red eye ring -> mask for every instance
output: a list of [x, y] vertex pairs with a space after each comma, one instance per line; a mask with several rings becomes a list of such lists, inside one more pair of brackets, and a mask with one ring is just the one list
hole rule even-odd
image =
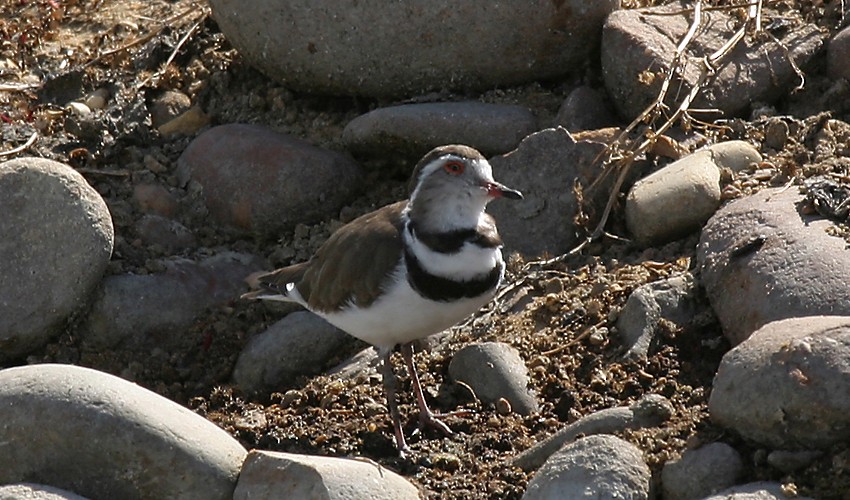
[[446, 162], [443, 167], [446, 172], [453, 175], [459, 175], [463, 173], [465, 168], [464, 163], [455, 160], [451, 160]]

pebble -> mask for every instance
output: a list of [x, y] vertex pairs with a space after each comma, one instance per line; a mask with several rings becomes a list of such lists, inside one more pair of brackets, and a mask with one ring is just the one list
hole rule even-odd
[[634, 290], [629, 296], [617, 319], [617, 329], [627, 350], [622, 357], [628, 360], [645, 358], [648, 354], [651, 342], [655, 339], [657, 330], [663, 320], [669, 321], [681, 326], [688, 324], [693, 318], [697, 309], [698, 287], [691, 272], [643, 285]]
[[566, 444], [584, 435], [617, 433], [627, 429], [632, 429], [659, 426], [670, 418], [674, 412], [672, 404], [662, 396], [654, 394], [648, 394], [629, 406], [604, 409], [582, 417], [578, 420], [564, 427], [551, 436], [518, 455], [511, 460], [511, 465], [529, 471], [537, 469], [552, 455]]
[[537, 130], [536, 118], [530, 110], [521, 106], [492, 104], [473, 101], [458, 102], [410, 104], [380, 108], [355, 118], [344, 129], [342, 139], [349, 151], [359, 155], [381, 157], [386, 155], [389, 148], [396, 155], [403, 154], [417, 159], [435, 147], [455, 143], [467, 145], [477, 149], [486, 155], [500, 154], [512, 151], [524, 137]]
[[[727, 168], [737, 172], [749, 167], [752, 163], [761, 161], [761, 156], [753, 146], [743, 141], [730, 141], [716, 144], [686, 156], [658, 170], [638, 181], [631, 188], [626, 199], [625, 212], [627, 227], [637, 243], [643, 246], [660, 245], [680, 238], [701, 228], [721, 205], [720, 169]], [[689, 207], [681, 211], [680, 207]]]
[[183, 113], [159, 126], [157, 130], [160, 134], [166, 137], [180, 135], [191, 136], [210, 123], [211, 119], [199, 106], [194, 106]]
[[258, 450], [253, 450], [248, 453], [232, 500], [242, 500], [272, 498], [310, 499], [315, 498], [331, 499], [416, 500], [421, 499], [419, 489], [405, 478], [367, 459], [335, 458]]
[[[601, 26], [606, 16], [620, 5], [618, 1], [610, 0], [589, 3], [578, 0], [551, 2], [502, 1], [481, 6], [444, 0], [424, 4], [396, 5], [374, 0], [343, 4], [330, 0], [313, 1], [308, 4], [288, 1], [283, 4], [268, 0], [246, 3], [233, 0], [212, 0], [212, 16], [228, 40], [246, 60], [269, 76], [290, 88], [313, 93], [391, 98], [422, 95], [430, 91], [487, 89], [558, 77], [579, 70], [598, 46]], [[276, 26], [288, 26], [286, 30], [271, 29]]]
[[522, 500], [555, 500], [573, 498], [613, 498], [625, 500], [642, 500], [650, 498], [651, 471], [643, 459], [641, 450], [629, 442], [609, 434], [602, 434], [582, 438], [562, 448], [548, 459], [531, 480]]
[[835, 80], [841, 79], [850, 80], [850, 67], [847, 63], [850, 58], [850, 26], [846, 26], [833, 37], [829, 42], [827, 48], [827, 75], [830, 79]]
[[[624, 9], [615, 11], [608, 17], [604, 26], [601, 49], [601, 61], [606, 88], [621, 115], [628, 120], [634, 119], [657, 98], [666, 71], [676, 51], [676, 46], [685, 36], [692, 22], [691, 9], [675, 3], [643, 9]], [[777, 40], [768, 39], [757, 46], [757, 50], [733, 50], [713, 75], [713, 83], [702, 91], [691, 108], [719, 108], [727, 117], [745, 112], [754, 101], [769, 102], [784, 94], [800, 82], [788, 59], [793, 59], [801, 68], [819, 51], [824, 42], [824, 34], [813, 24], [801, 23], [776, 34]], [[699, 77], [703, 57], [717, 50], [730, 39], [738, 24], [726, 11], [710, 12], [711, 22], [704, 22], [702, 28], [692, 40], [684, 59], [688, 64], [683, 72], [684, 88], [679, 92], [669, 92], [667, 104], [674, 108], [679, 107], [673, 97], [684, 95]], [[636, 76], [641, 74], [649, 67], [656, 71], [648, 84], [640, 82]]]
[[92, 110], [100, 110], [105, 108], [110, 94], [107, 88], [100, 88], [89, 94], [81, 101]]
[[453, 380], [462, 382], [471, 387], [478, 399], [485, 404], [494, 404], [503, 397], [509, 403], [513, 411], [521, 415], [527, 415], [538, 410], [538, 400], [528, 387], [529, 383], [528, 370], [518, 351], [510, 345], [499, 342], [484, 342], [465, 346], [454, 355], [449, 365], [448, 372]]
[[734, 485], [743, 473], [744, 464], [738, 452], [726, 443], [714, 442], [693, 450], [686, 450], [679, 459], [670, 461], [664, 464], [661, 475], [663, 498], [667, 500], [687, 500], [701, 498]]
[[119, 345], [126, 347], [169, 349], [170, 340], [178, 342], [185, 331], [202, 312], [208, 308], [223, 305], [235, 299], [248, 289], [243, 278], [262, 269], [262, 262], [255, 256], [230, 252], [225, 252], [198, 262], [180, 258], [159, 261], [165, 270], [146, 275], [120, 274], [106, 277], [96, 293], [87, 316], [83, 319], [79, 332], [84, 344], [92, 348], [111, 348]]
[[[596, 177], [599, 171], [593, 162], [606, 146], [600, 142], [588, 141], [576, 141], [564, 128], [554, 128], [537, 132], [526, 137], [513, 152], [489, 159], [496, 179], [522, 192], [525, 199], [504, 203], [492, 203], [487, 209], [499, 222], [499, 232], [504, 241], [507, 254], [516, 251], [530, 258], [539, 256], [547, 252], [551, 255], [559, 255], [567, 252], [580, 241], [573, 220], [578, 211], [578, 205], [573, 188], [577, 179], [587, 187]], [[607, 191], [604, 184], [597, 192], [604, 193], [605, 200], [598, 199], [588, 200], [596, 206], [607, 201]]]
[[351, 159], [338, 153], [323, 149], [291, 136], [280, 134], [259, 125], [231, 124], [213, 127], [193, 140], [178, 160], [178, 177], [185, 186], [190, 180], [202, 187], [202, 198], [212, 217], [224, 224], [238, 230], [268, 235], [276, 235], [293, 228], [299, 223], [309, 224], [337, 215], [341, 207], [352, 199], [361, 181], [361, 169]]
[[626, 223], [630, 233], [638, 244], [645, 247], [663, 244], [680, 238], [700, 229], [719, 207], [721, 202], [720, 172], [709, 153], [699, 152], [684, 157], [638, 181], [629, 191], [625, 206]]
[[297, 311], [289, 314], [272, 325], [265, 331], [251, 338], [240, 353], [233, 371], [233, 382], [243, 391], [247, 393], [267, 392], [277, 390], [292, 383], [296, 377], [304, 375], [313, 375], [321, 371], [342, 352], [351, 351], [357, 344], [357, 340], [314, 314], [304, 311]]
[[66, 490], [50, 486], [30, 483], [16, 483], [14, 484], [0, 485], [0, 499], [7, 500], [88, 500], [88, 499]]
[[814, 500], [809, 497], [787, 494], [781, 483], [769, 482], [765, 481], [745, 484], [731, 487], [706, 497], [701, 500], [788, 500], [792, 498], [796, 500]]
[[572, 132], [601, 129], [615, 125], [617, 120], [601, 92], [589, 86], [579, 86], [571, 91], [560, 107], [556, 116], [554, 126], [561, 126]]
[[153, 100], [150, 111], [152, 126], [157, 128], [174, 119], [189, 110], [192, 106], [191, 98], [183, 92], [172, 90], [167, 90]]
[[133, 229], [144, 245], [157, 245], [169, 254], [197, 247], [197, 242], [192, 232], [186, 227], [177, 221], [157, 215], [144, 215], [133, 225]]
[[133, 191], [133, 200], [137, 207], [145, 214], [153, 214], [169, 218], [174, 217], [177, 213], [179, 207], [179, 203], [176, 198], [168, 189], [161, 185], [142, 183], [134, 186]]
[[755, 195], [733, 201], [717, 212], [702, 231], [697, 256], [702, 284], [722, 327], [724, 336], [735, 346], [767, 322], [787, 318], [816, 315], [850, 315], [850, 259], [844, 239], [830, 235], [825, 231], [835, 223], [817, 215], [804, 215], [801, 207], [804, 196], [795, 189], [764, 189]]
[[823, 455], [823, 452], [815, 450], [800, 450], [796, 451], [782, 450], [773, 450], [768, 454], [767, 459], [768, 464], [785, 473], [791, 473], [808, 466]]
[[104, 201], [79, 173], [64, 164], [41, 158], [19, 158], [0, 163], [0, 234], [4, 235], [0, 240], [0, 361], [4, 362], [20, 357], [45, 344], [61, 330], [70, 316], [85, 304], [101, 279], [110, 259], [114, 242], [112, 219]]
[[722, 427], [728, 428], [750, 440], [777, 449], [821, 449], [850, 438], [850, 316], [810, 316], [773, 322], [765, 325], [736, 347], [724, 355], [715, 377], [709, 401], [710, 420]]
[[87, 368], [56, 364], [45, 364], [10, 368], [0, 372], [0, 484], [28, 481], [51, 485], [90, 498], [184, 498], [231, 499], [246, 451], [237, 441], [219, 427], [187, 409], [152, 392], [117, 377]]

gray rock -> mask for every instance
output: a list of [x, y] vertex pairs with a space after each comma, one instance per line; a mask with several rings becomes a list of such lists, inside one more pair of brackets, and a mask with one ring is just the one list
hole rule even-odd
[[0, 500], [87, 500], [86, 498], [71, 492], [50, 486], [28, 483], [18, 483], [14, 484], [0, 485]]
[[587, 86], [580, 86], [572, 90], [560, 107], [555, 119], [554, 125], [563, 127], [572, 132], [599, 129], [615, 125], [617, 121], [602, 94], [594, 88]]
[[233, 374], [234, 383], [242, 390], [248, 393], [261, 392], [284, 387], [301, 375], [312, 375], [318, 373], [342, 352], [351, 351], [358, 341], [310, 312], [299, 311], [290, 314], [275, 323], [264, 332], [252, 337], [240, 353]]
[[[445, 0], [396, 5], [377, 0], [367, 0], [346, 4], [326, 0], [307, 3], [288, 2], [213, 0], [211, 4], [213, 16], [228, 39], [249, 62], [271, 77], [291, 88], [310, 92], [390, 98], [423, 94], [432, 90], [485, 89], [562, 76], [583, 67], [587, 58], [597, 48], [602, 22], [620, 4], [612, 0], [593, 2], [570, 0], [564, 2], [536, 1], [469, 2], [461, 3]], [[273, 28], [287, 25], [285, 30]]]
[[185, 259], [174, 259], [162, 262], [166, 271], [148, 275], [123, 274], [106, 277], [95, 295], [92, 306], [79, 331], [85, 345], [92, 348], [123, 346], [129, 348], [144, 348], [156, 346], [167, 350], [170, 341], [192, 324], [195, 318], [207, 308], [223, 304], [235, 299], [248, 288], [243, 279], [249, 274], [262, 269], [262, 262], [254, 256], [230, 252], [226, 252], [206, 259], [199, 263]]
[[43, 345], [59, 332], [70, 316], [84, 305], [102, 277], [111, 256], [114, 240], [112, 220], [106, 205], [100, 196], [79, 173], [64, 164], [40, 158], [19, 158], [0, 163], [0, 243], [0, 362], [19, 357]]
[[711, 156], [713, 162], [720, 168], [727, 168], [734, 172], [740, 172], [746, 170], [754, 163], [758, 163], [762, 161], [762, 157], [758, 150], [748, 142], [740, 140], [733, 140], [713, 144], [699, 151], [707, 151]]
[[724, 335], [735, 345], [747, 338], [752, 332], [768, 322], [786, 318], [816, 315], [850, 315], [850, 255], [847, 251], [847, 244], [842, 238], [829, 235], [826, 230], [834, 223], [815, 215], [804, 215], [801, 210], [802, 196], [795, 189], [766, 189], [754, 195], [731, 202], [713, 216], [702, 232], [697, 254], [702, 284], [723, 328]]
[[631, 293], [617, 319], [617, 329], [623, 339], [623, 344], [627, 349], [624, 359], [638, 359], [646, 356], [661, 321], [666, 320], [682, 326], [690, 322], [695, 312], [698, 289], [693, 277], [689, 272], [666, 279], [640, 286]]
[[189, 229], [175, 220], [157, 215], [144, 215], [133, 226], [134, 230], [141, 241], [145, 245], [158, 245], [165, 251], [170, 253], [195, 247], [197, 244], [195, 237]]
[[709, 403], [709, 410], [712, 421], [758, 443], [777, 449], [825, 448], [850, 437], [850, 317], [816, 316], [788, 319], [767, 324], [724, 356], [714, 380]]
[[642, 458], [642, 452], [632, 444], [612, 435], [595, 435], [580, 439], [564, 447], [550, 458], [532, 478], [522, 499], [527, 500], [558, 500], [576, 498], [614, 498], [626, 500], [648, 499], [650, 492], [651, 471]]
[[[656, 99], [664, 77], [660, 75], [669, 68], [677, 46], [690, 27], [692, 4], [683, 2], [675, 2], [661, 6], [639, 9], [617, 10], [608, 17], [603, 29], [601, 60], [606, 87], [621, 115], [629, 120], [633, 119]], [[713, 81], [693, 103], [692, 108], [717, 108], [727, 115], [734, 115], [746, 110], [753, 101], [769, 102], [783, 94], [800, 82], [788, 60], [790, 56], [800, 67], [821, 49], [825, 36], [813, 24], [798, 24], [776, 35], [780, 43], [769, 39], [754, 46], [750, 43], [740, 43], [716, 70]], [[668, 93], [667, 104], [676, 107], [675, 97], [685, 95], [698, 79], [704, 57], [716, 51], [731, 37], [739, 24], [725, 11], [713, 11], [704, 15], [703, 25], [686, 50], [684, 60], [687, 64], [683, 72], [683, 83], [674, 79], [669, 88], [677, 89], [682, 85], [682, 90]], [[657, 75], [649, 84], [640, 83], [639, 75], [649, 68]]]
[[230, 124], [209, 129], [191, 142], [179, 159], [178, 175], [184, 183], [192, 181], [201, 187], [202, 198], [211, 215], [220, 222], [239, 230], [271, 235], [293, 228], [297, 223], [312, 223], [337, 214], [344, 203], [350, 200], [359, 184], [361, 176], [360, 168], [348, 158], [338, 153], [316, 147], [299, 139], [278, 133], [258, 125]]
[[735, 486], [719, 492], [713, 495], [706, 497], [701, 500], [787, 500], [790, 498], [797, 500], [812, 500], [810, 497], [798, 496], [786, 494], [780, 483], [768, 482], [764, 481]]
[[727, 444], [720, 442], [714, 442], [693, 450], [687, 450], [679, 459], [670, 461], [664, 465], [661, 476], [664, 500], [687, 500], [701, 498], [735, 485], [743, 472], [743, 462], [738, 452]]
[[188, 110], [192, 105], [191, 98], [184, 93], [176, 90], [167, 90], [153, 100], [150, 113], [153, 127], [157, 128], [165, 124]]
[[799, 450], [795, 451], [783, 450], [772, 450], [767, 457], [767, 462], [772, 466], [785, 473], [790, 473], [806, 467], [823, 455], [823, 452], [816, 450]]
[[386, 156], [389, 150], [394, 155], [401, 154], [418, 158], [435, 147], [455, 143], [468, 145], [477, 149], [486, 155], [501, 154], [513, 150], [524, 137], [537, 130], [536, 118], [530, 110], [521, 106], [491, 104], [474, 101], [412, 104], [380, 108], [355, 118], [344, 129], [342, 139], [348, 149], [357, 154], [371, 156]]
[[[510, 203], [492, 203], [487, 210], [497, 219], [500, 234], [504, 240], [507, 253], [517, 251], [529, 257], [536, 257], [546, 252], [556, 256], [566, 252], [581, 240], [572, 219], [578, 214], [578, 205], [574, 191], [574, 183], [579, 182], [586, 187], [601, 173], [594, 161], [606, 146], [600, 142], [576, 141], [564, 128], [554, 128], [534, 133], [523, 140], [515, 151], [491, 159], [495, 178], [512, 187], [521, 190], [526, 198]], [[606, 201], [608, 192], [604, 183], [596, 192], [603, 193]], [[599, 200], [593, 198], [585, 201], [592, 203]]]
[[565, 443], [571, 442], [580, 436], [598, 434], [610, 434], [630, 429], [659, 426], [673, 415], [674, 411], [672, 404], [665, 397], [655, 394], [647, 394], [630, 406], [604, 409], [585, 416], [561, 429], [554, 434], [517, 456], [511, 461], [511, 465], [529, 471], [537, 469], [554, 453], [563, 447]]
[[672, 241], [700, 229], [719, 207], [721, 201], [720, 172], [709, 153], [699, 152], [684, 157], [638, 181], [629, 191], [625, 205], [626, 224], [635, 241], [642, 246], [658, 245]]
[[376, 349], [372, 348], [367, 348], [360, 351], [327, 371], [328, 375], [334, 375], [344, 379], [359, 379], [364, 380], [371, 376], [379, 377], [377, 367], [380, 362], [380, 358]]
[[356, 499], [391, 500], [420, 499], [420, 493], [416, 486], [403, 477], [367, 459], [350, 459], [303, 455], [259, 450], [252, 450], [245, 461], [233, 498], [238, 500], [282, 498], [303, 499], [351, 500]]
[[847, 26], [837, 34], [829, 41], [827, 49], [827, 74], [829, 78], [834, 80], [843, 79], [850, 80], [850, 67], [847, 63], [850, 59], [850, 26]]
[[449, 365], [448, 371], [452, 380], [464, 382], [472, 389], [479, 400], [486, 404], [491, 404], [502, 398], [508, 401], [513, 411], [521, 415], [527, 415], [539, 409], [536, 397], [528, 387], [529, 380], [527, 368], [518, 351], [510, 345], [499, 342], [485, 342], [466, 346], [455, 354]]
[[32, 365], [0, 370], [0, 483], [31, 481], [55, 486], [94, 498], [168, 498], [231, 499], [242, 463], [246, 455], [244, 448], [223, 430], [193, 412], [145, 389], [116, 377], [90, 369], [67, 365]]

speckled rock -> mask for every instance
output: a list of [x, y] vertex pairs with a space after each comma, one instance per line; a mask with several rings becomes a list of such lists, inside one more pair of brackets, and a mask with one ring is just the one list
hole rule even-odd
[[644, 500], [649, 498], [651, 473], [642, 456], [642, 452], [632, 444], [612, 435], [595, 435], [580, 439], [564, 447], [550, 458], [532, 478], [522, 500], [558, 500], [570, 498], [615, 498], [625, 500]]
[[726, 443], [714, 442], [693, 450], [688, 450], [678, 459], [667, 462], [663, 467], [661, 476], [662, 480], [663, 498], [667, 500], [687, 500], [705, 497], [734, 485], [743, 473], [743, 462], [738, 452]]
[[421, 498], [418, 488], [403, 477], [377, 464], [362, 460], [293, 454], [259, 450], [253, 450], [248, 454], [233, 497], [234, 500], [249, 500], [267, 498], [311, 498], [333, 500], [361, 499], [380, 500], [413, 500]]
[[0, 485], [0, 500], [87, 500], [86, 498], [71, 492], [62, 489], [49, 486], [30, 483], [17, 483], [15, 484]]
[[735, 345], [747, 338], [752, 332], [768, 322], [791, 317], [819, 315], [850, 315], [850, 255], [847, 251], [847, 244], [842, 238], [829, 235], [826, 230], [834, 223], [817, 215], [804, 215], [801, 211], [802, 195], [795, 189], [765, 189], [754, 195], [731, 202], [714, 215], [703, 230], [697, 252], [702, 284], [723, 328], [724, 335]]
[[[692, 3], [674, 2], [670, 4], [642, 9], [617, 10], [607, 18], [603, 31], [601, 60], [606, 87], [621, 115], [629, 120], [633, 119], [657, 98], [664, 77], [659, 75], [669, 67], [678, 43], [683, 39], [691, 24]], [[713, 83], [700, 93], [692, 108], [718, 108], [729, 116], [745, 111], [753, 101], [772, 101], [800, 82], [788, 60], [789, 56], [801, 67], [818, 52], [824, 42], [824, 35], [815, 25], [804, 23], [775, 34], [781, 44], [769, 39], [755, 46], [751, 43], [740, 43], [716, 70]], [[686, 50], [684, 59], [688, 64], [683, 72], [684, 87], [681, 91], [668, 93], [670, 105], [677, 106], [672, 98], [684, 95], [698, 79], [704, 57], [717, 50], [730, 38], [738, 24], [726, 11], [713, 11], [705, 14], [705, 22]], [[656, 75], [649, 84], [641, 83], [640, 74], [650, 68]], [[680, 83], [674, 80], [670, 88], [678, 88]]]
[[360, 182], [361, 170], [351, 159], [338, 153], [319, 148], [297, 138], [281, 134], [259, 125], [229, 124], [209, 129], [191, 142], [178, 160], [178, 175], [184, 184], [191, 182], [199, 188], [203, 200], [211, 215], [218, 221], [235, 229], [269, 235], [275, 235], [300, 223], [312, 223], [337, 214], [342, 205], [353, 197]]
[[[309, 92], [378, 97], [395, 97], [417, 95], [433, 90], [485, 89], [562, 76], [583, 67], [586, 59], [597, 48], [602, 24], [606, 16], [620, 4], [615, 1], [517, 1], [487, 2], [417, 1], [399, 5], [373, 0], [342, 4], [328, 0], [272, 2], [265, 0], [212, 0], [212, 15], [231, 44], [252, 64], [271, 77], [292, 88]], [[285, 30], [273, 28], [287, 25]]]
[[[514, 152], [489, 159], [496, 179], [522, 192], [525, 199], [507, 203], [492, 203], [487, 210], [497, 219], [499, 232], [503, 239], [507, 253], [517, 251], [528, 257], [536, 257], [546, 252], [552, 255], [558, 255], [568, 251], [580, 241], [573, 219], [579, 210], [574, 191], [574, 184], [577, 180], [587, 187], [599, 175], [599, 167], [593, 162], [606, 146], [602, 142], [586, 141], [577, 141], [564, 129], [559, 127], [534, 133], [524, 139]], [[604, 186], [597, 191], [605, 194], [607, 200], [607, 191]]]
[[199, 263], [185, 259], [173, 259], [161, 262], [164, 271], [146, 275], [124, 274], [108, 276], [94, 296], [92, 307], [80, 327], [79, 333], [84, 343], [91, 348], [123, 346], [128, 348], [157, 347], [167, 350], [171, 340], [190, 326], [195, 318], [207, 308], [223, 304], [235, 299], [248, 288], [243, 279], [251, 273], [262, 269], [263, 262], [254, 256], [230, 252], [226, 252], [205, 259]]
[[712, 421], [758, 443], [780, 449], [823, 448], [850, 438], [850, 317], [830, 316], [814, 316], [772, 322], [761, 328], [724, 356], [715, 377], [709, 401], [709, 410]]
[[305, 311], [298, 311], [290, 314], [273, 324], [265, 331], [251, 338], [248, 343], [239, 354], [233, 374], [234, 383], [243, 391], [248, 393], [278, 389], [290, 383], [298, 376], [315, 374], [328, 366], [329, 362], [342, 353], [351, 351], [358, 340], [313, 314]]
[[449, 365], [449, 374], [454, 380], [464, 382], [472, 389], [479, 400], [486, 404], [491, 404], [502, 398], [508, 401], [513, 411], [524, 416], [539, 409], [535, 395], [528, 388], [528, 370], [518, 351], [510, 345], [499, 342], [484, 342], [466, 346], [456, 353]]
[[67, 365], [32, 365], [0, 370], [0, 483], [11, 483], [25, 480], [53, 485], [92, 498], [148, 498], [231, 499], [246, 452], [243, 447], [222, 429], [189, 410], [147, 390], [114, 376], [90, 369]]
[[537, 120], [529, 109], [520, 106], [491, 104], [474, 101], [412, 104], [377, 109], [352, 120], [343, 130], [343, 141], [349, 150], [357, 154], [367, 156], [385, 156], [389, 150], [395, 155], [402, 154], [418, 158], [435, 147], [447, 144], [464, 144], [475, 148], [486, 155], [501, 154], [513, 150], [525, 136], [537, 130]]
[[59, 331], [71, 315], [85, 305], [103, 275], [112, 253], [114, 238], [112, 219], [104, 201], [79, 173], [64, 164], [40, 158], [20, 158], [0, 163], [0, 236], [0, 298], [0, 362], [19, 357], [43, 345]]

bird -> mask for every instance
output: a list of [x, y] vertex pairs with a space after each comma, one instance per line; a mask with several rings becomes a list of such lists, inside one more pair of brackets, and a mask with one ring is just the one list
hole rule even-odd
[[400, 350], [418, 404], [420, 428], [429, 426], [451, 436], [452, 430], [427, 405], [413, 360], [413, 342], [444, 331], [477, 311], [492, 299], [504, 278], [505, 262], [502, 253], [503, 244], [492, 216], [485, 211], [489, 202], [501, 198], [513, 200], [523, 199], [522, 193], [494, 180], [491, 165], [481, 153], [472, 147], [454, 144], [433, 148], [415, 165], [409, 184], [409, 198], [383, 207], [359, 217], [336, 230], [309, 260], [256, 276], [252, 281], [255, 290], [244, 294], [243, 298], [297, 303], [345, 332], [374, 346], [379, 355], [383, 387], [392, 424], [396, 447], [401, 457], [410, 451], [405, 439], [396, 397], [397, 381], [390, 359], [396, 347]]

